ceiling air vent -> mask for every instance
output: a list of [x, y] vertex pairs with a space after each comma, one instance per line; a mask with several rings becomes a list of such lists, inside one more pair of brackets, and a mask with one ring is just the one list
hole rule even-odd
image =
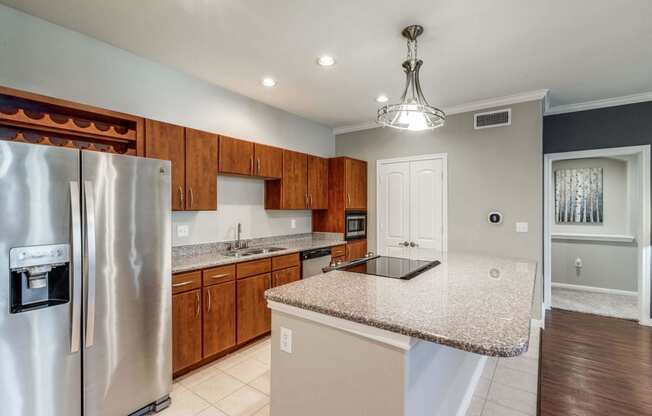
[[511, 108], [488, 112], [478, 113], [474, 114], [474, 129], [480, 129], [504, 126], [509, 126], [511, 123]]

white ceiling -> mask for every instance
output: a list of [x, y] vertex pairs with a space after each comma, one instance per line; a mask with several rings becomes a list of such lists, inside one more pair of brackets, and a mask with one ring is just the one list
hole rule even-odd
[[[542, 89], [550, 89], [550, 104], [556, 106], [652, 91], [652, 0], [494, 0], [488, 1], [466, 0], [356, 0], [350, 1], [314, 0], [0, 0], [10, 6], [133, 52], [250, 97], [333, 127], [352, 125], [374, 120], [378, 105], [374, 100], [379, 93], [386, 93], [392, 102], [400, 95], [404, 81], [401, 65], [407, 49], [399, 31], [406, 25], [417, 23], [425, 26], [425, 33], [419, 40], [419, 55], [424, 61], [421, 78], [425, 95], [434, 106], [451, 107], [474, 101]], [[337, 65], [327, 69], [315, 65], [315, 59], [322, 53], [334, 54]], [[279, 83], [271, 90], [260, 85], [260, 78], [268, 75], [275, 77]]]

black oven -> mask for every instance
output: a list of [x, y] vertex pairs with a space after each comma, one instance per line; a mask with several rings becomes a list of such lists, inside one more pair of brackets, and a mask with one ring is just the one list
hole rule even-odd
[[365, 239], [367, 235], [367, 213], [363, 211], [346, 211], [345, 214], [345, 229], [344, 236], [345, 240], [361, 239]]

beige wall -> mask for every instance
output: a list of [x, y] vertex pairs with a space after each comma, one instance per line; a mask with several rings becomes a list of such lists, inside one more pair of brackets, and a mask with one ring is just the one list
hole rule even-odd
[[[376, 160], [439, 153], [448, 153], [448, 246], [450, 251], [463, 250], [538, 260], [538, 282], [535, 297], [534, 317], [539, 318], [541, 301], [542, 229], [542, 102], [534, 101], [511, 106], [513, 119], [511, 126], [479, 130], [473, 129], [473, 112], [449, 116], [445, 127], [427, 132], [407, 132], [384, 128], [360, 131], [336, 136], [336, 154], [368, 160], [369, 241], [371, 251], [376, 249]], [[505, 217], [502, 225], [489, 225], [485, 216], [492, 210], [500, 210]], [[515, 233], [515, 222], [529, 222], [529, 233]]]

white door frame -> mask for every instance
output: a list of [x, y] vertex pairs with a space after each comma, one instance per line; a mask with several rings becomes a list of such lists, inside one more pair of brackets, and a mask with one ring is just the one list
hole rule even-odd
[[442, 214], [443, 220], [442, 228], [443, 238], [443, 242], [442, 246], [444, 252], [448, 251], [448, 182], [447, 159], [447, 153], [441, 153], [437, 154], [433, 154], [413, 156], [385, 159], [377, 160], [376, 165], [376, 253], [380, 253], [380, 226], [379, 209], [381, 202], [380, 184], [381, 170], [382, 165], [387, 164], [418, 161], [442, 159], [442, 170], [443, 176], [442, 180], [443, 204]]
[[[639, 185], [641, 193], [641, 216], [638, 246], [638, 281], [639, 323], [643, 325], [652, 326], [652, 319], [650, 319], [650, 298], [651, 276], [650, 252], [651, 232], [650, 228], [651, 214], [650, 187], [650, 145], [624, 147], [544, 154], [544, 302], [542, 306], [548, 311], [551, 307], [551, 289], [552, 285], [551, 278], [551, 228], [553, 220], [550, 207], [554, 202], [554, 179], [552, 173], [552, 163], [559, 160], [636, 155], [640, 157], [639, 172], [640, 178]], [[545, 310], [542, 310], [542, 316], [545, 316]]]

